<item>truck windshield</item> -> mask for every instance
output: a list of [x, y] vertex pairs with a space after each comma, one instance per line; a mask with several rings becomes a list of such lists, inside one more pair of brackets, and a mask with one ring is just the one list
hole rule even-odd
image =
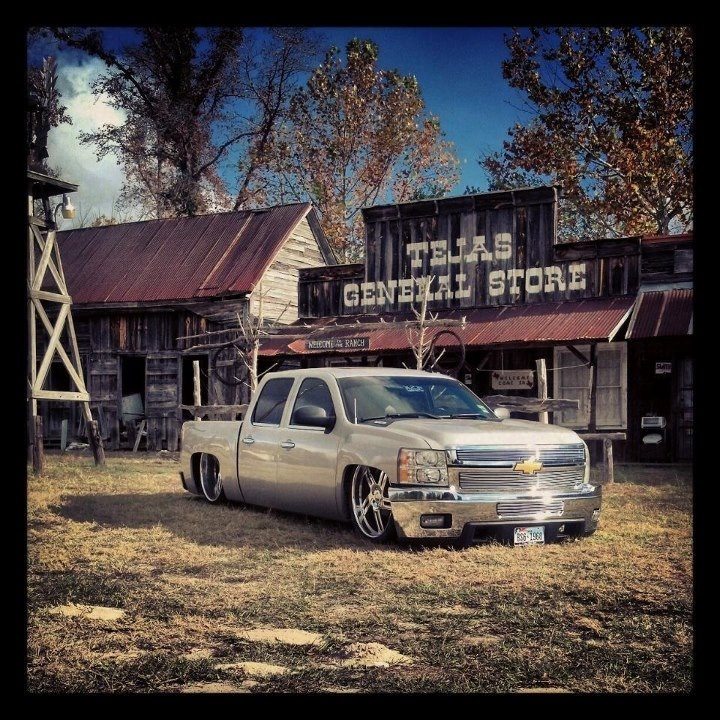
[[402, 417], [423, 418], [466, 418], [486, 420], [498, 420], [493, 412], [463, 384], [451, 378], [440, 376], [423, 377], [403, 376], [360, 376], [339, 378], [338, 383], [348, 419], [359, 422]]

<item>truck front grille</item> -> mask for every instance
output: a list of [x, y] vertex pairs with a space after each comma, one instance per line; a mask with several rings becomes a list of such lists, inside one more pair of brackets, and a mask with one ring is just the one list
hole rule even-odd
[[516, 463], [535, 456], [546, 467], [585, 465], [585, 452], [583, 443], [559, 445], [529, 445], [515, 446], [493, 445], [465, 447], [457, 448], [455, 454], [459, 464], [492, 467], [511, 467]]
[[578, 490], [584, 480], [584, 466], [572, 466], [539, 471], [536, 475], [525, 475], [503, 467], [488, 467], [480, 469], [464, 469], [459, 471], [459, 480], [461, 489], [467, 492], [489, 493], [532, 494], [550, 492], [557, 494], [570, 493]]
[[564, 508], [564, 502], [561, 500], [553, 500], [549, 501], [539, 500], [520, 500], [514, 501], [498, 502], [496, 510], [499, 518], [531, 518], [562, 515]]

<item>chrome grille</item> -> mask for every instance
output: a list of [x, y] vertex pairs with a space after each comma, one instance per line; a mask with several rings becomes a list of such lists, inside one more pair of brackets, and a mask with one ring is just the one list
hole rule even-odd
[[564, 509], [564, 502], [560, 500], [552, 500], [550, 501], [538, 500], [513, 501], [499, 502], [496, 509], [498, 517], [503, 518], [513, 518], [562, 515]]
[[456, 449], [455, 454], [459, 463], [495, 467], [510, 467], [516, 463], [536, 456], [546, 467], [576, 465], [585, 465], [585, 452], [583, 443], [576, 444], [548, 445], [500, 446], [496, 445], [466, 447]]
[[504, 467], [491, 467], [474, 470], [459, 470], [459, 481], [461, 489], [468, 492], [493, 493], [530, 494], [548, 492], [559, 494], [576, 491], [582, 484], [584, 477], [584, 468], [580, 465], [541, 471], [535, 475], [525, 475]]

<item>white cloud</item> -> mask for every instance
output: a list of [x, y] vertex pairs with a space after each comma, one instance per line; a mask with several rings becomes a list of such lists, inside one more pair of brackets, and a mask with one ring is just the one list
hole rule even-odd
[[108, 216], [113, 215], [113, 205], [118, 199], [124, 176], [121, 168], [111, 155], [97, 161], [94, 146], [79, 144], [79, 133], [93, 131], [105, 123], [118, 124], [124, 120], [123, 113], [112, 108], [100, 97], [94, 96], [91, 91], [91, 82], [106, 69], [101, 60], [90, 60], [80, 64], [65, 64], [61, 54], [58, 58], [58, 88], [62, 95], [61, 101], [73, 121], [72, 125], [64, 124], [50, 130], [48, 139], [49, 165], [60, 169], [62, 179], [79, 184], [79, 190], [71, 198], [78, 210], [78, 219], [86, 214], [88, 223], [101, 214]]

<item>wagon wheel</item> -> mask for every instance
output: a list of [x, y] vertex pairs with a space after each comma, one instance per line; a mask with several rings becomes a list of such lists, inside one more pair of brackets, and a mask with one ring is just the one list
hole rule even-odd
[[214, 375], [223, 384], [229, 386], [236, 386], [242, 384], [246, 380], [245, 375], [246, 373], [244, 365], [241, 361], [242, 346], [234, 341], [227, 345], [216, 349], [213, 354], [212, 359], [212, 366]]
[[[438, 370], [446, 374], [455, 374], [464, 366], [466, 354], [464, 343], [456, 332], [449, 330], [442, 330], [433, 337], [431, 342], [425, 366], [426, 371]], [[457, 345], [448, 345], [442, 348], [436, 348], [437, 341], [444, 336], [448, 336], [456, 340]]]
[[353, 526], [362, 536], [376, 543], [381, 543], [389, 540], [395, 530], [389, 496], [389, 479], [387, 474], [377, 469], [359, 465], [354, 471], [350, 488], [350, 507]]

